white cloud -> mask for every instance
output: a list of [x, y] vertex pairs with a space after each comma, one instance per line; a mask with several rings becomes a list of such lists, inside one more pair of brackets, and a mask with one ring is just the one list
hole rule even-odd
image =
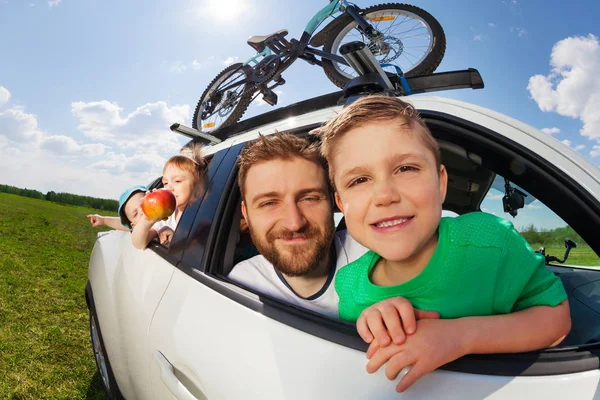
[[474, 35], [473, 40], [476, 41], [483, 42], [483, 39], [481, 35], [477, 34], [478, 35]]
[[579, 151], [585, 149], [586, 146], [584, 145], [578, 145], [574, 147], [574, 150]]
[[191, 62], [191, 68], [195, 70], [203, 70], [208, 68], [214, 61], [215, 57], [214, 56], [209, 56], [206, 60], [200, 61], [199, 61], [195, 59]]
[[594, 158], [600, 155], [600, 146], [598, 145], [594, 145], [592, 151], [590, 151], [590, 155], [593, 159]]
[[169, 72], [178, 74], [179, 73], [184, 73], [187, 68], [187, 67], [183, 62], [179, 61], [175, 61], [173, 62], [172, 62], [169, 68]]
[[10, 92], [5, 87], [1, 86], [0, 87], [0, 107], [1, 107], [7, 103], [11, 96]]
[[48, 6], [50, 9], [59, 5], [62, 1], [63, 0], [48, 0]]
[[41, 139], [39, 144], [41, 148], [60, 155], [74, 155], [97, 156], [102, 155], [109, 147], [101, 143], [87, 144], [78, 144], [73, 138], [62, 135], [54, 135], [52, 136], [48, 136]]
[[563, 140], [560, 142], [566, 145], [566, 146], [571, 147], [572, 143], [570, 140], [566, 139], [564, 140]]
[[45, 151], [25, 151], [9, 148], [0, 147], [0, 175], [2, 183], [19, 187], [28, 187], [44, 192], [52, 190], [104, 198], [118, 199], [123, 190], [137, 184], [147, 184], [157, 177], [155, 174], [137, 174], [113, 173], [82, 167], [75, 162]]
[[525, 28], [515, 27], [510, 27], [509, 29], [511, 33], [516, 33], [518, 37], [524, 37], [528, 32]]
[[597, 37], [591, 34], [586, 37], [570, 37], [557, 42], [552, 49], [550, 60], [551, 70], [547, 76], [537, 75], [531, 77], [527, 88], [541, 110], [545, 112], [555, 112], [561, 115], [581, 119], [583, 126], [579, 133], [592, 139], [600, 140], [600, 44]]
[[168, 72], [175, 74], [180, 74], [185, 72], [189, 70], [193, 70], [197, 71], [200, 70], [204, 70], [212, 66], [216, 61], [215, 56], [210, 56], [203, 60], [199, 60], [195, 59], [190, 62], [177, 61], [173, 61], [169, 63], [166, 62], [163, 64], [168, 66]]
[[531, 209], [541, 209], [543, 208], [543, 204], [537, 199], [535, 200], [526, 206], [526, 208]]
[[5, 137], [14, 142], [21, 143], [37, 143], [42, 134], [39, 130], [37, 124], [37, 119], [35, 115], [27, 113], [21, 108], [13, 107], [0, 113], [0, 135]]
[[238, 61], [239, 57], [238, 56], [234, 56], [234, 57], [231, 56], [224, 60], [223, 64], [227, 66], [232, 64]]
[[154, 153], [142, 154], [138, 154], [128, 157], [121, 153], [119, 154], [113, 152], [107, 153], [103, 160], [95, 163], [90, 166], [90, 169], [117, 174], [130, 173], [137, 175], [151, 174], [151, 176], [155, 178], [160, 175], [167, 158]]
[[551, 127], [553, 128], [542, 128], [541, 131], [547, 134], [551, 135], [555, 134], [560, 133], [560, 129], [556, 127]]
[[492, 29], [496, 27], [496, 26], [495, 24], [490, 22], [489, 24], [488, 22], [488, 28]]
[[79, 120], [78, 129], [91, 138], [113, 144], [120, 149], [130, 149], [143, 153], [175, 154], [181, 148], [180, 137], [169, 130], [170, 125], [176, 122], [188, 122], [190, 112], [188, 105], [178, 105], [169, 107], [167, 103], [162, 101], [154, 103], [149, 103], [139, 107], [134, 111], [126, 115], [122, 115], [123, 109], [117, 104], [105, 100], [98, 102], [72, 102], [72, 113]]

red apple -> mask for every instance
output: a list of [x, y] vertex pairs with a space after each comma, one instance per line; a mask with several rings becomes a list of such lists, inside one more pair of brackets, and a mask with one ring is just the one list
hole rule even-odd
[[142, 209], [144, 213], [150, 220], [159, 221], [169, 217], [175, 211], [176, 205], [176, 201], [175, 197], [171, 191], [164, 189], [161, 189], [147, 193], [142, 203]]

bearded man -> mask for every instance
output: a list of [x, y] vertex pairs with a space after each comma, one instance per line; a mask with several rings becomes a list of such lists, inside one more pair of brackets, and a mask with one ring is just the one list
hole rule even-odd
[[229, 274], [229, 278], [261, 292], [282, 300], [332, 317], [337, 318], [339, 299], [333, 284], [335, 274], [338, 269], [355, 260], [368, 250], [353, 240], [346, 230], [335, 233], [334, 228], [332, 193], [327, 179], [326, 164], [317, 146], [292, 134], [278, 134], [262, 137], [247, 145], [239, 156], [239, 172], [238, 181], [242, 198], [242, 213], [248, 225], [251, 237], [260, 255], [238, 263]]

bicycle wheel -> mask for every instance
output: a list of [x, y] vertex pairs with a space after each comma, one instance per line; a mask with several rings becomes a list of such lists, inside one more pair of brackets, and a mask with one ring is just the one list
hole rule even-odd
[[192, 123], [192, 127], [202, 132], [212, 134], [218, 137], [218, 129], [234, 124], [241, 118], [251, 102], [254, 89], [253, 85], [250, 81], [231, 88], [224, 91], [222, 90], [236, 81], [241, 81], [250, 77], [252, 69], [248, 66], [244, 66], [241, 62], [229, 66], [219, 73], [207, 87], [201, 97], [195, 109]]
[[[394, 64], [400, 67], [406, 76], [417, 76], [432, 73], [440, 64], [446, 48], [446, 39], [442, 28], [438, 21], [426, 11], [412, 5], [400, 4], [383, 4], [366, 8], [362, 13], [363, 17], [382, 35], [372, 40], [357, 29], [357, 24], [347, 13], [339, 18], [344, 18], [344, 23], [337, 23], [337, 27], [330, 32], [325, 40], [324, 51], [339, 55], [339, 49], [343, 44], [354, 41], [361, 41], [367, 44], [372, 53], [380, 64]], [[351, 67], [323, 58], [322, 65], [326, 75], [335, 85], [341, 88], [351, 79], [358, 75]]]

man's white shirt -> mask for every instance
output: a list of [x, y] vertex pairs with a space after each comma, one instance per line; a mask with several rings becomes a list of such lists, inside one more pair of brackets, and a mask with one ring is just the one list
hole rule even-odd
[[336, 256], [335, 269], [331, 271], [329, 276], [323, 288], [313, 295], [307, 298], [302, 298], [291, 289], [281, 274], [276, 270], [272, 264], [261, 255], [259, 255], [239, 263], [233, 268], [228, 277], [234, 281], [249, 287], [257, 291], [301, 307], [306, 308], [337, 319], [339, 298], [334, 286], [334, 277], [339, 269], [363, 255], [368, 250], [350, 236], [346, 229], [336, 233], [334, 237]]

